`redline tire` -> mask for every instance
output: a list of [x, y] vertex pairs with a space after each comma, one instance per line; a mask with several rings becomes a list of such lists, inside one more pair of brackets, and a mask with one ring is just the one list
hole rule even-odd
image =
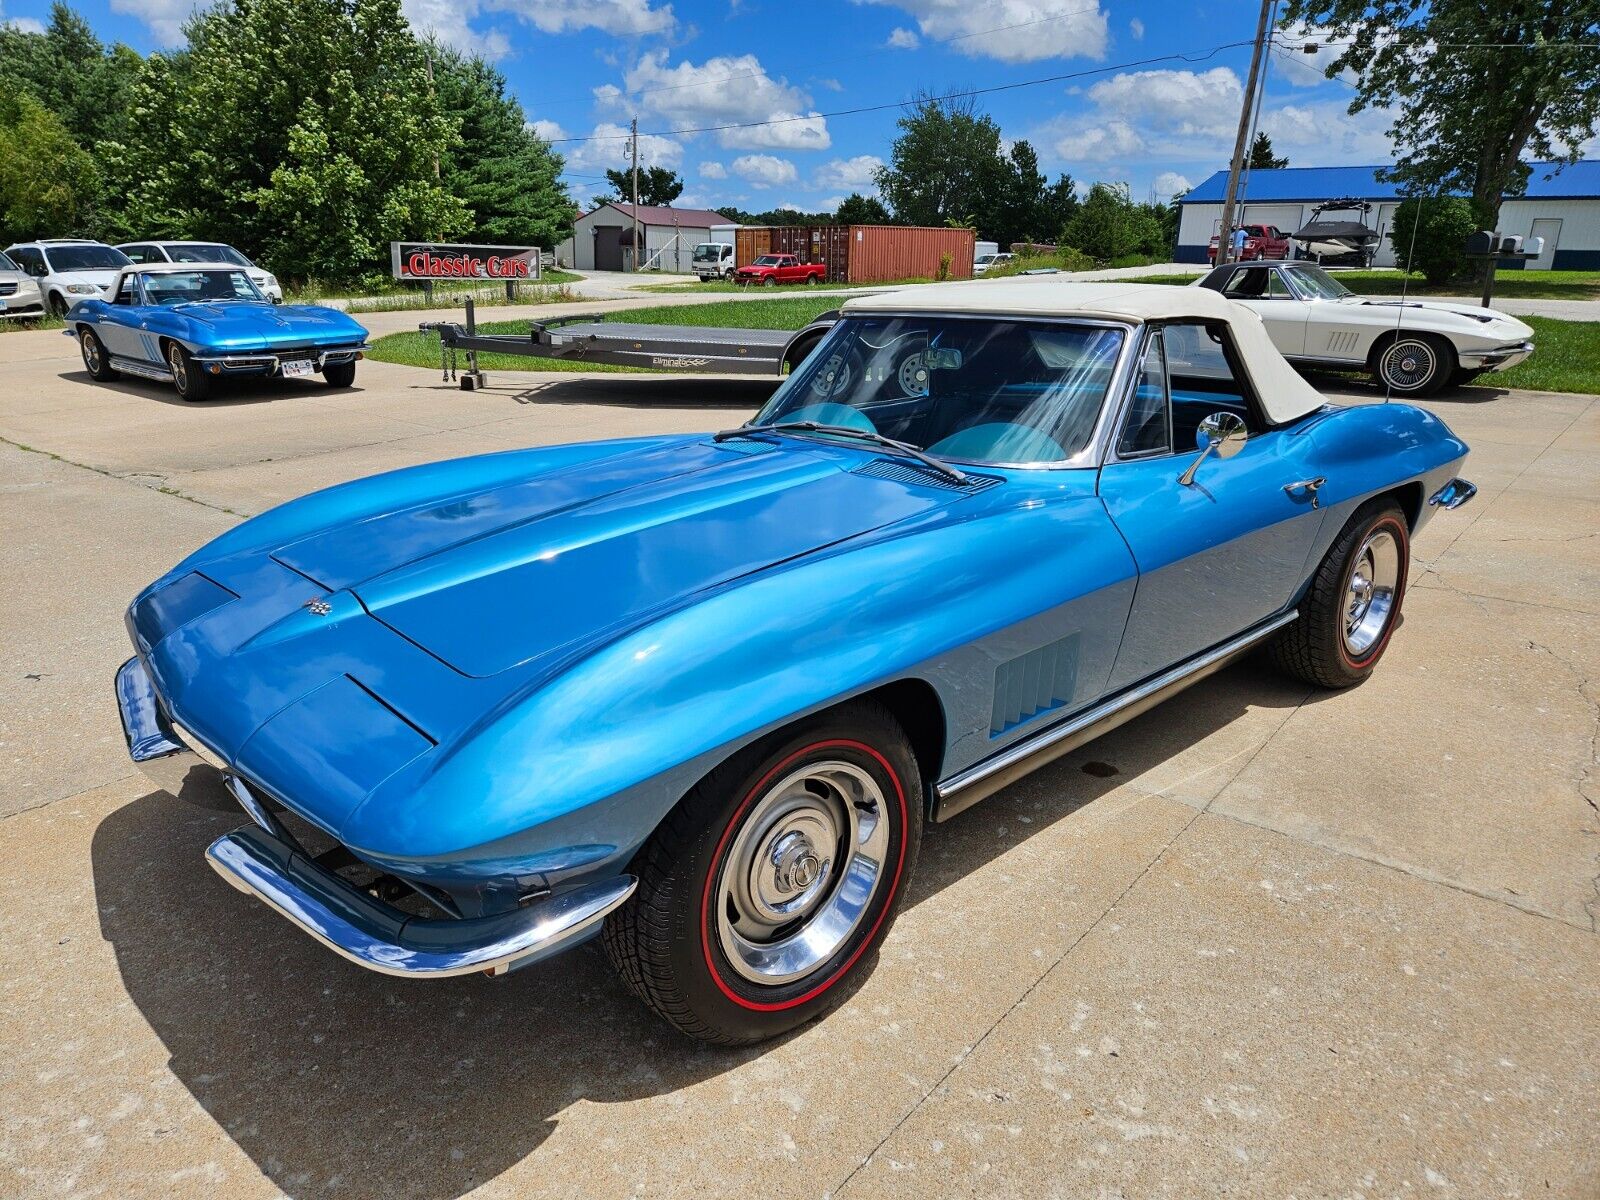
[[94, 380], [104, 382], [112, 381], [120, 378], [120, 373], [109, 365], [109, 355], [95, 332], [87, 327], [80, 327], [79, 344], [86, 370]]
[[[632, 869], [640, 881], [633, 897], [605, 923], [604, 946], [626, 984], [653, 1011], [693, 1039], [720, 1044], [748, 1044], [781, 1035], [831, 1010], [864, 978], [898, 911], [921, 844], [922, 785], [914, 753], [893, 716], [877, 704], [853, 701], [763, 739], [715, 769], [685, 796], [636, 855]], [[780, 857], [776, 850], [794, 846], [796, 832], [831, 807], [843, 815], [837, 841], [801, 839], [807, 853]], [[828, 775], [853, 780], [859, 791], [834, 795], [820, 781]], [[881, 849], [877, 859], [849, 857], [859, 837]], [[798, 906], [775, 915], [756, 912], [777, 899]], [[794, 884], [792, 897], [762, 890], [773, 884]], [[750, 931], [768, 929], [771, 939], [746, 939]]]
[[1354, 514], [1323, 559], [1300, 606], [1299, 617], [1276, 637], [1270, 651], [1279, 668], [1319, 688], [1342, 689], [1364, 682], [1384, 654], [1401, 615], [1409, 567], [1409, 529], [1403, 513], [1393, 499], [1380, 498], [1365, 504]]

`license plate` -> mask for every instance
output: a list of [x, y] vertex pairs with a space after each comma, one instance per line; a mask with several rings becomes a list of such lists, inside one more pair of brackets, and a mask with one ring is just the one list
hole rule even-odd
[[281, 374], [285, 377], [300, 377], [315, 374], [315, 366], [311, 360], [286, 360], [281, 363]]

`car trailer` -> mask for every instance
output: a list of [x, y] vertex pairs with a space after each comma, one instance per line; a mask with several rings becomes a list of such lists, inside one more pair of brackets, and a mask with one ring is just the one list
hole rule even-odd
[[[643, 324], [610, 319], [603, 313], [579, 314], [531, 323], [528, 334], [490, 334], [477, 332], [474, 302], [466, 300], [465, 322], [421, 322], [419, 330], [439, 335], [444, 381], [458, 380], [463, 391], [484, 387], [488, 378], [478, 365], [477, 354], [488, 353], [700, 373], [751, 375], [781, 375], [804, 359], [838, 318], [837, 310], [823, 313], [801, 331]], [[467, 371], [457, 371], [457, 354], [467, 355]]]

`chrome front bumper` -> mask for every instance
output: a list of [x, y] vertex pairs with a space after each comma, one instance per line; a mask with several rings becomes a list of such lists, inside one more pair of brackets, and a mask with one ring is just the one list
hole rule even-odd
[[1508, 369], [1526, 360], [1534, 352], [1534, 345], [1531, 340], [1481, 351], [1465, 351], [1459, 353], [1458, 362], [1461, 367], [1477, 370], [1495, 371]]
[[371, 349], [370, 344], [363, 343], [358, 345], [333, 348], [299, 356], [292, 354], [280, 355], [275, 353], [198, 355], [193, 356], [195, 362], [207, 365], [217, 364], [224, 373], [277, 374], [283, 357], [295, 358], [299, 357], [312, 361], [316, 370], [320, 372], [328, 365], [354, 361]]
[[301, 850], [247, 783], [228, 772], [227, 765], [165, 715], [146, 667], [135, 657], [123, 665], [116, 674], [116, 694], [130, 757], [153, 783], [178, 797], [191, 786], [203, 798], [217, 797], [219, 781], [261, 828], [246, 826], [218, 838], [206, 851], [207, 862], [234, 888], [256, 897], [331, 950], [354, 963], [384, 974], [438, 978], [481, 972], [498, 975], [565, 950], [597, 932], [605, 917], [628, 899], [638, 880], [625, 874], [534, 899], [509, 912], [468, 919], [417, 917], [370, 897]]

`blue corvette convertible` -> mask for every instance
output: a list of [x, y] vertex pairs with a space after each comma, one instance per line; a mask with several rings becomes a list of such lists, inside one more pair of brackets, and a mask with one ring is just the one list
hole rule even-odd
[[1457, 475], [1468, 449], [1437, 417], [1411, 405], [1330, 406], [1285, 364], [1256, 315], [1213, 291], [1023, 280], [926, 287], [856, 299], [751, 424], [718, 433], [547, 447], [418, 466], [309, 495], [242, 524], [191, 555], [135, 598], [126, 620], [137, 653], [116, 676], [131, 756], [174, 794], [215, 798], [217, 774], [252, 821], [209, 847], [211, 866], [334, 951], [374, 971], [419, 977], [506, 972], [599, 934], [629, 987], [664, 1018], [696, 1038], [732, 1044], [769, 1037], [826, 1011], [875, 957], [906, 891], [925, 823], [940, 821], [1261, 645], [1300, 679], [1338, 689], [1371, 673], [1397, 627], [1416, 528], [1475, 492]]
[[108, 300], [92, 299], [79, 302], [68, 312], [66, 334], [78, 342], [86, 369], [96, 381], [111, 381], [124, 374], [173, 383], [184, 401], [206, 400], [216, 379], [241, 375], [303, 377], [320, 374], [330, 387], [349, 387], [355, 379], [356, 364], [367, 348], [365, 329], [343, 312], [318, 306], [275, 306], [256, 286], [246, 270], [229, 264], [160, 263], [129, 267], [120, 273]]

